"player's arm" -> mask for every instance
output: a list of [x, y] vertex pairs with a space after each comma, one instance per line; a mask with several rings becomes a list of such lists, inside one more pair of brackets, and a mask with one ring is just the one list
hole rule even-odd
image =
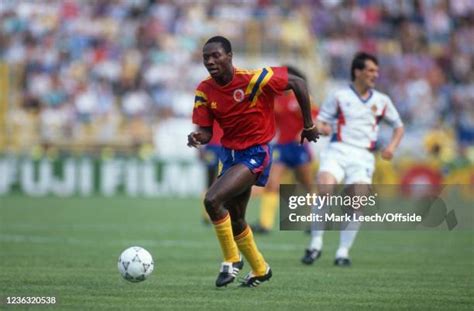
[[327, 136], [332, 133], [332, 124], [336, 121], [337, 111], [338, 106], [336, 96], [335, 94], [331, 94], [323, 103], [320, 108], [317, 119], [316, 126], [320, 134]]
[[198, 127], [196, 131], [192, 132], [188, 135], [188, 144], [186, 144], [190, 147], [197, 147], [201, 145], [206, 144], [212, 139], [213, 131], [212, 132], [212, 127]]
[[188, 141], [187, 145], [190, 147], [198, 147], [199, 145], [206, 144], [210, 141], [213, 135], [213, 127], [214, 119], [213, 115], [208, 106], [208, 102], [207, 95], [201, 83], [195, 91], [194, 106], [192, 116], [192, 122], [198, 126], [196, 130], [192, 132], [188, 135]]
[[325, 136], [326, 136], [330, 135], [332, 130], [331, 126], [328, 122], [320, 120], [319, 119], [318, 117], [320, 112], [320, 108], [312, 101], [312, 106], [311, 104], [312, 110], [312, 117], [317, 119], [316, 120], [316, 130], [317, 128], [319, 134]]
[[398, 146], [399, 145], [404, 134], [404, 128], [405, 127], [401, 126], [394, 129], [393, 132], [390, 142], [387, 147], [383, 150], [381, 155], [383, 159], [387, 160], [391, 160], [393, 157], [395, 151]]
[[390, 142], [387, 147], [383, 149], [381, 155], [383, 159], [388, 160], [392, 159], [395, 151], [400, 143], [402, 138], [404, 134], [404, 128], [403, 123], [396, 109], [391, 100], [387, 97], [387, 103], [386, 112], [383, 119], [393, 128], [393, 133]]
[[302, 144], [305, 138], [309, 141], [314, 141], [316, 142], [319, 137], [319, 135], [315, 125], [314, 124], [311, 115], [311, 104], [306, 82], [301, 78], [292, 74], [288, 74], [288, 81], [287, 90], [291, 89], [294, 93], [300, 107], [302, 113], [303, 119], [303, 125], [304, 127], [301, 136], [301, 142]]

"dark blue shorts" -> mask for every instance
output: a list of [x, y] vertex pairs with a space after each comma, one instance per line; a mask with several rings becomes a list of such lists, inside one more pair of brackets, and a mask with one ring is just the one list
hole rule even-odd
[[285, 144], [276, 144], [274, 147], [274, 156], [273, 160], [277, 163], [281, 163], [290, 168], [295, 168], [299, 166], [311, 162], [311, 152], [306, 144], [301, 145], [297, 142], [292, 142]]
[[249, 168], [251, 172], [258, 175], [258, 178], [255, 185], [263, 187], [265, 186], [268, 180], [272, 161], [272, 148], [268, 145], [258, 145], [250, 147], [244, 150], [234, 150], [222, 147], [221, 159], [223, 164], [221, 175], [225, 173], [232, 166], [239, 163], [243, 164]]
[[203, 159], [207, 167], [217, 167], [219, 163], [219, 161], [221, 157], [222, 147], [219, 145], [206, 145], [205, 144], [204, 149]]

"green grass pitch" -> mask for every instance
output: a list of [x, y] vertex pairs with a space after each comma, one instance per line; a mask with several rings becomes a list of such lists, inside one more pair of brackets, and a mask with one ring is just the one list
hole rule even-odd
[[[308, 267], [300, 264], [300, 258], [310, 237], [301, 232], [274, 232], [267, 236], [257, 236], [257, 243], [275, 273], [272, 280], [255, 289], [238, 288], [236, 282], [221, 290], [213, 287], [221, 258], [212, 228], [203, 226], [200, 221], [200, 201], [196, 199], [135, 199], [120, 197], [104, 198], [29, 198], [13, 195], [0, 198], [0, 308], [13, 309], [4, 305], [7, 296], [55, 296], [59, 302], [54, 306], [44, 307], [30, 306], [31, 309], [52, 310], [251, 310], [390, 310], [474, 310], [474, 236], [472, 231], [374, 232], [361, 231], [352, 250], [353, 267], [345, 269], [334, 267], [332, 263], [339, 236], [336, 232], [326, 232], [323, 256], [315, 265]], [[155, 270], [148, 281], [135, 284], [123, 280], [117, 270], [117, 258], [122, 250], [133, 245], [143, 246], [151, 252], [155, 260]], [[247, 218], [255, 220], [258, 200], [252, 199]], [[241, 277], [249, 270], [247, 263]]]

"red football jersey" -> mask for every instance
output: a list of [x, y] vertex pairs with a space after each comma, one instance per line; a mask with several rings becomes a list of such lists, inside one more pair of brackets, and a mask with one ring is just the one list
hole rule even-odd
[[[301, 111], [295, 95], [292, 91], [288, 91], [275, 99], [275, 115], [277, 130], [277, 144], [284, 144], [296, 141], [300, 141], [300, 134], [303, 128], [303, 120]], [[316, 107], [312, 106], [311, 109], [313, 120], [319, 111]]]
[[218, 122], [223, 131], [221, 143], [226, 148], [237, 150], [242, 150], [252, 146], [270, 142], [275, 133], [274, 100], [276, 96], [281, 94], [286, 88], [288, 84], [288, 75], [286, 67], [267, 67], [257, 70], [243, 70], [235, 68], [232, 81], [224, 86], [220, 86], [210, 77], [200, 83], [196, 90], [192, 121], [199, 126], [206, 127], [212, 126], [214, 119]]

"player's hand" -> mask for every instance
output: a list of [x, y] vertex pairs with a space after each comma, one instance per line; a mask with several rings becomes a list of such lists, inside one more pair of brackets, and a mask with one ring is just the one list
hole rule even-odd
[[201, 145], [206, 144], [211, 140], [212, 136], [212, 131], [205, 131], [199, 130], [194, 132], [193, 132], [188, 135], [188, 141], [187, 145], [190, 147], [197, 147]]
[[304, 128], [302, 132], [301, 133], [301, 139], [300, 144], [303, 144], [305, 139], [309, 141], [310, 142], [317, 142], [317, 141], [319, 138], [319, 133], [316, 128], [317, 127], [313, 127], [313, 128], [305, 130]]
[[196, 148], [201, 145], [201, 132], [193, 132], [188, 135], [188, 141], [187, 146], [190, 147], [194, 147]]
[[388, 147], [386, 148], [382, 151], [381, 155], [384, 160], [391, 160], [393, 158], [394, 152], [395, 151], [391, 150], [393, 149]]

